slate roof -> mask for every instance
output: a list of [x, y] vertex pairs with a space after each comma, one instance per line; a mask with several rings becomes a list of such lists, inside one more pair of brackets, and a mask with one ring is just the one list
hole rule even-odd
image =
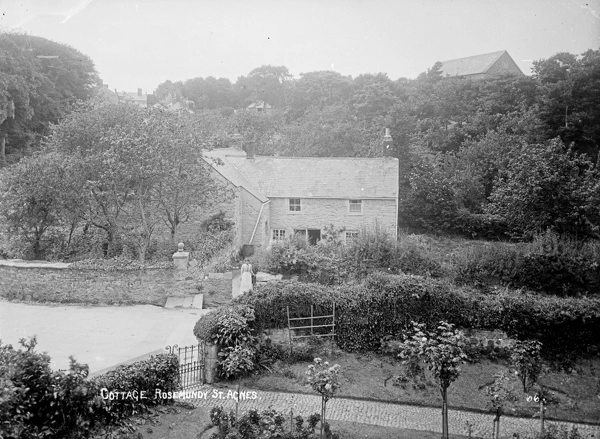
[[258, 192], [268, 198], [336, 198], [349, 199], [388, 198], [395, 199], [398, 194], [398, 160], [393, 158], [357, 158], [337, 157], [333, 158], [295, 157], [277, 157], [257, 156], [253, 159], [246, 159], [244, 152], [232, 149], [210, 151], [207, 156], [219, 156], [226, 165], [214, 168], [235, 184], [247, 188], [245, 184], [250, 184], [250, 191]]
[[449, 75], [450, 76], [464, 76], [485, 73], [507, 50], [478, 55], [458, 59], [450, 60], [442, 62], [442, 66], [441, 69], [443, 76]]
[[116, 93], [119, 99], [119, 101], [123, 101], [127, 102], [127, 101], [145, 105], [147, 104], [147, 94], [144, 94], [138, 95], [138, 93], [130, 92], [118, 92]]
[[[230, 160], [231, 156], [237, 155], [245, 158], [246, 154], [242, 151], [232, 148], [227, 148], [223, 149], [217, 149], [204, 152], [204, 160], [208, 162], [212, 167], [235, 186], [244, 188], [262, 202], [268, 201], [268, 198], [257, 188], [234, 166]], [[218, 160], [222, 163], [217, 163]], [[216, 161], [212, 159], [217, 159]]]

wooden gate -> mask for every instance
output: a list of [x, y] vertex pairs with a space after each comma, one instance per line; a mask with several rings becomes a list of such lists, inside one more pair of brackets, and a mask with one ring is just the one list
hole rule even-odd
[[177, 356], [179, 361], [179, 374], [180, 390], [187, 390], [202, 386], [206, 382], [205, 373], [205, 354], [204, 343], [198, 343], [200, 344], [181, 347], [177, 345], [168, 346], [165, 348], [169, 353]]

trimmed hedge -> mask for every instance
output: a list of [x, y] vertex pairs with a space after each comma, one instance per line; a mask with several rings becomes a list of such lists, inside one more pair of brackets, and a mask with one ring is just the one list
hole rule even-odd
[[[110, 392], [119, 392], [126, 397], [106, 400], [102, 416], [107, 423], [112, 423], [121, 419], [144, 411], [150, 406], [173, 403], [173, 398], [155, 398], [155, 392], [160, 389], [161, 393], [175, 392], [179, 385], [179, 360], [175, 355], [159, 354], [142, 361], [137, 362], [130, 365], [123, 365], [91, 380], [101, 393], [103, 388]], [[145, 398], [140, 397], [144, 391]]]
[[498, 329], [506, 332], [509, 337], [521, 340], [536, 339], [543, 343], [546, 355], [554, 357], [572, 357], [576, 355], [592, 355], [598, 353], [600, 346], [600, 298], [560, 298], [529, 294], [507, 289], [498, 289], [486, 294], [473, 289], [460, 288], [447, 283], [417, 276], [372, 274], [361, 285], [344, 285], [335, 287], [286, 281], [277, 282], [257, 287], [251, 294], [242, 296], [239, 300], [255, 307], [257, 327], [262, 328], [287, 328], [286, 306], [290, 307], [291, 317], [305, 317], [310, 315], [310, 305], [314, 306], [314, 315], [331, 314], [332, 302], [336, 303], [336, 330], [338, 346], [347, 351], [375, 351], [380, 349], [382, 339], [387, 335], [397, 336], [414, 321], [432, 324], [444, 320], [463, 328], [490, 330]]
[[[21, 340], [22, 348], [16, 350], [10, 345], [3, 345], [0, 341], [0, 437], [30, 438], [37, 437], [83, 438], [94, 436], [120, 426], [133, 427], [126, 417], [145, 411], [149, 406], [172, 402], [172, 399], [154, 398], [156, 389], [167, 392], [176, 390], [178, 383], [178, 360], [175, 356], [159, 355], [144, 361], [121, 367], [97, 378], [88, 380], [88, 366], [77, 363], [72, 357], [69, 371], [52, 371], [50, 367], [50, 356], [35, 351], [36, 341], [34, 337], [29, 341]], [[124, 392], [110, 397], [108, 392]], [[141, 391], [146, 391], [146, 399], [141, 398]]]

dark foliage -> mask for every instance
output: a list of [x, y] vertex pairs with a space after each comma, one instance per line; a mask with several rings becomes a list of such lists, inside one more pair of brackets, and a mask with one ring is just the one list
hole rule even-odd
[[486, 294], [471, 289], [455, 287], [447, 283], [416, 276], [372, 274], [361, 285], [346, 285], [334, 287], [296, 282], [277, 282], [258, 287], [250, 294], [239, 299], [255, 308], [257, 328], [287, 328], [286, 306], [290, 306], [290, 317], [307, 317], [313, 304], [315, 315], [331, 314], [334, 301], [336, 306], [336, 341], [342, 349], [350, 351], [375, 351], [381, 348], [381, 342], [387, 335], [400, 336], [412, 321], [434, 324], [440, 320], [444, 320], [463, 328], [505, 331], [509, 337], [521, 340], [534, 339], [543, 343], [545, 356], [555, 359], [562, 358], [567, 361], [580, 355], [595, 355], [600, 347], [600, 299], [584, 298], [562, 298], [543, 296], [507, 289], [496, 290]]

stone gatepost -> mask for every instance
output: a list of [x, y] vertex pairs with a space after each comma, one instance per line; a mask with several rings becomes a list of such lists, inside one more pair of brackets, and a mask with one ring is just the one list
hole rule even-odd
[[173, 254], [172, 258], [177, 270], [188, 270], [189, 264], [189, 252], [183, 251], [184, 247], [184, 243], [178, 243], [178, 251]]
[[205, 376], [205, 380], [207, 384], [211, 384], [215, 382], [217, 373], [216, 373], [219, 356], [218, 358], [219, 349], [217, 345], [213, 344], [206, 343], [204, 346], [204, 360]]

